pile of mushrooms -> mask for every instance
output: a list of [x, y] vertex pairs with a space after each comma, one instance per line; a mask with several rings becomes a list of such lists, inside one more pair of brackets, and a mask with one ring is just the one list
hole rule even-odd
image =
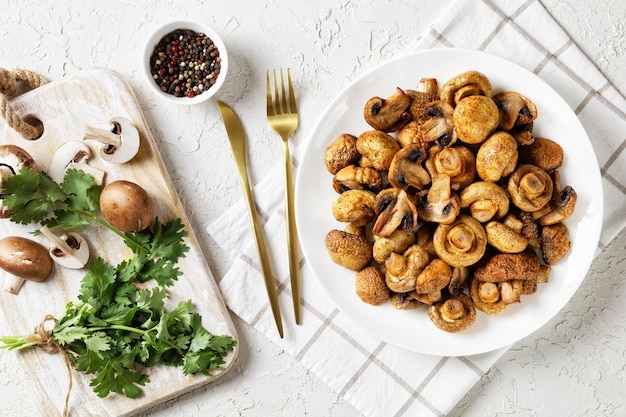
[[564, 159], [562, 147], [554, 140], [533, 136], [533, 124], [538, 116], [537, 107], [530, 99], [515, 91], [495, 92], [487, 75], [477, 71], [467, 71], [447, 80], [440, 89], [436, 78], [423, 78], [413, 90], [397, 88], [387, 98], [373, 97], [364, 104], [364, 118], [372, 129], [357, 135], [343, 133], [326, 148], [325, 165], [333, 177], [333, 188], [339, 194], [331, 207], [334, 219], [347, 224], [345, 230], [329, 230], [325, 243], [331, 259], [336, 263], [356, 272], [355, 291], [366, 304], [379, 305], [390, 301], [397, 309], [413, 309], [425, 305], [433, 324], [446, 332], [457, 332], [469, 328], [476, 319], [476, 310], [497, 315], [510, 304], [521, 302], [521, 296], [534, 293], [540, 283], [547, 283], [551, 267], [565, 257], [570, 248], [569, 231], [563, 222], [573, 213], [578, 195], [571, 186], [561, 188], [559, 171]]

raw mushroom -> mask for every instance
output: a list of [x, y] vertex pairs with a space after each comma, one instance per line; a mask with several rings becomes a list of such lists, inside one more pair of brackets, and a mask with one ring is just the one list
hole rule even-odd
[[5, 278], [3, 288], [7, 291], [13, 294], [17, 294], [25, 280], [40, 282], [47, 280], [51, 274], [53, 269], [53, 262], [49, 254], [47, 249], [40, 244], [29, 239], [17, 236], [9, 236], [0, 240], [0, 267], [9, 274]]
[[58, 264], [71, 269], [79, 269], [84, 267], [88, 262], [90, 253], [88, 245], [86, 241], [80, 234], [73, 232], [69, 232], [59, 237], [50, 230], [47, 226], [43, 226], [39, 231], [53, 243], [49, 249], [49, 253], [52, 259]]
[[101, 213], [109, 223], [123, 232], [137, 232], [145, 229], [153, 224], [155, 216], [154, 208], [149, 195], [142, 187], [135, 183], [124, 180], [117, 180], [108, 184], [101, 192], [99, 203]]
[[93, 167], [88, 164], [88, 160], [92, 158], [92, 153], [90, 148], [85, 143], [74, 140], [66, 142], [57, 148], [51, 159], [47, 173], [55, 182], [60, 183], [64, 180], [65, 172], [69, 169], [78, 169], [92, 176], [96, 184], [100, 185], [103, 183], [106, 172], [102, 170]]
[[103, 159], [109, 162], [119, 164], [128, 162], [137, 154], [140, 144], [139, 132], [132, 122], [125, 118], [117, 117], [110, 120], [112, 128], [109, 130], [86, 126], [84, 135], [84, 139], [93, 139], [104, 144], [100, 152]]
[[[4, 180], [18, 173], [22, 167], [26, 167], [36, 172], [38, 171], [34, 159], [23, 149], [14, 145], [0, 145], [0, 191]], [[9, 218], [12, 214], [10, 210], [3, 205], [3, 196], [0, 192], [0, 218]]]

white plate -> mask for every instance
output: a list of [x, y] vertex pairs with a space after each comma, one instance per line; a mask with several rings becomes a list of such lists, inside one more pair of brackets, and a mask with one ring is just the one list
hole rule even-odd
[[[296, 186], [296, 217], [303, 252], [315, 275], [339, 309], [368, 331], [388, 343], [419, 353], [447, 356], [462, 356], [483, 353], [507, 346], [532, 333], [551, 319], [568, 302], [583, 280], [594, 257], [602, 224], [603, 202], [601, 179], [594, 152], [588, 137], [577, 117], [563, 99], [548, 85], [534, 74], [507, 60], [481, 52], [455, 49], [440, 49], [414, 53], [386, 63], [358, 78], [330, 104], [312, 133], [299, 169]], [[327, 146], [342, 133], [358, 134], [370, 128], [363, 119], [363, 105], [372, 96], [386, 97], [397, 87], [413, 89], [422, 77], [436, 77], [440, 86], [448, 79], [466, 70], [478, 70], [487, 75], [493, 84], [494, 91], [515, 90], [527, 96], [538, 106], [539, 116], [534, 125], [534, 135], [550, 138], [560, 143], [565, 153], [565, 162], [561, 169], [562, 185], [572, 185], [578, 194], [577, 208], [573, 216], [566, 221], [572, 242], [571, 251], [559, 264], [553, 267], [549, 283], [540, 285], [537, 294], [522, 296], [521, 303], [511, 305], [501, 315], [491, 316], [478, 311], [475, 324], [466, 331], [453, 334], [439, 330], [431, 322], [424, 307], [410, 311], [395, 310], [389, 303], [382, 306], [372, 306], [361, 301], [354, 291], [355, 273], [333, 263], [330, 259], [324, 245], [324, 235], [333, 228], [342, 229], [346, 226], [333, 218], [330, 205], [338, 197], [332, 188], [332, 175], [325, 169], [324, 154]]]

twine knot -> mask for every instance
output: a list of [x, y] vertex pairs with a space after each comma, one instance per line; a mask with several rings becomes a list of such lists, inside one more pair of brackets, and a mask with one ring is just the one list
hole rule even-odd
[[48, 83], [46, 79], [40, 75], [34, 72], [22, 69], [18, 69], [11, 71], [0, 68], [0, 113], [7, 122], [9, 126], [22, 135], [25, 139], [35, 139], [41, 136], [43, 132], [43, 125], [38, 121], [27, 121], [17, 114], [9, 102], [9, 99], [13, 97], [18, 91], [18, 87], [20, 83], [24, 83], [30, 89], [34, 89], [42, 85]]

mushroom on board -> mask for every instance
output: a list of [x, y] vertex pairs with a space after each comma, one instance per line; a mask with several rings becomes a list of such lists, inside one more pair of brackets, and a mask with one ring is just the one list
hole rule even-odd
[[69, 232], [61, 236], [54, 234], [47, 226], [43, 226], [39, 231], [53, 244], [49, 248], [49, 253], [52, 259], [58, 264], [71, 269], [79, 269], [84, 267], [88, 262], [90, 253], [88, 245], [86, 241], [80, 234], [73, 232]]
[[59, 146], [51, 158], [47, 173], [55, 182], [60, 183], [64, 180], [65, 172], [69, 169], [78, 169], [92, 176], [96, 184], [100, 185], [103, 183], [106, 172], [89, 165], [88, 162], [92, 157], [91, 149], [83, 142], [72, 140], [65, 143]]
[[154, 207], [148, 193], [139, 185], [130, 181], [122, 180], [116, 180], [105, 186], [101, 193], [99, 203], [101, 213], [110, 224], [124, 232], [138, 232], [143, 230], [152, 225], [155, 217]]
[[102, 158], [109, 162], [119, 164], [128, 162], [137, 154], [140, 144], [140, 139], [138, 130], [130, 120], [122, 117], [116, 117], [110, 120], [111, 126], [111, 130], [102, 129], [90, 126], [86, 126], [84, 135], [84, 139], [92, 139], [100, 142], [104, 144], [100, 151]]
[[53, 269], [53, 262], [46, 248], [40, 244], [32, 240], [18, 236], [9, 236], [0, 240], [0, 268], [7, 272], [4, 281], [3, 289], [13, 294], [18, 293], [25, 280], [40, 282], [47, 280], [51, 274]]
[[[27, 167], [36, 172], [38, 171], [34, 160], [29, 153], [20, 147], [13, 145], [0, 145], [0, 189], [1, 191], [3, 181], [8, 178], [18, 173], [22, 167]], [[9, 218], [11, 215], [11, 211], [3, 205], [3, 197], [0, 192], [0, 218]]]

